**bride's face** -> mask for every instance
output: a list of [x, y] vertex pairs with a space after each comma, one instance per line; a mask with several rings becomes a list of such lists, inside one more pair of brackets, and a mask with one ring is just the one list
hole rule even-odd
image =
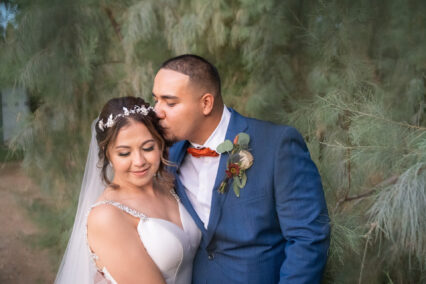
[[108, 156], [114, 170], [114, 176], [113, 183], [123, 186], [138, 187], [152, 186], [153, 178], [159, 168], [161, 157], [161, 152], [156, 142], [147, 127], [142, 123], [132, 120], [131, 123], [120, 129], [114, 143], [111, 143], [108, 149]]

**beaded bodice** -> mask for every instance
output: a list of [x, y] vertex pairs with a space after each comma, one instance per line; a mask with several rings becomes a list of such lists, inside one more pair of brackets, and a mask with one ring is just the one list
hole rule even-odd
[[[111, 205], [139, 219], [137, 230], [140, 238], [149, 255], [160, 270], [167, 283], [190, 283], [192, 274], [192, 261], [199, 244], [201, 238], [201, 234], [191, 217], [180, 202], [176, 194], [172, 194], [178, 201], [180, 217], [183, 228], [181, 228], [175, 224], [169, 221], [157, 218], [151, 218], [140, 212], [121, 203], [109, 200], [100, 201], [92, 205], [91, 209], [98, 206], [105, 205]], [[117, 283], [107, 269], [107, 267], [96, 267], [104, 276], [104, 277], [113, 283]], [[90, 252], [95, 264], [98, 257], [91, 250]]]

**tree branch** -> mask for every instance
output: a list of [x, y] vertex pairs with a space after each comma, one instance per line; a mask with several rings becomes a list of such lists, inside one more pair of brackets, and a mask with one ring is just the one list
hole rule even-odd
[[109, 61], [93, 64], [96, 68], [97, 67], [105, 65], [118, 64], [122, 64], [125, 62], [117, 60], [112, 60], [114, 61]]
[[347, 111], [351, 113], [375, 119], [384, 121], [388, 123], [397, 125], [411, 129], [414, 129], [424, 131], [426, 130], [426, 127], [422, 127], [404, 122], [400, 122], [389, 119], [375, 115], [371, 113], [368, 113], [352, 109], [348, 107], [336, 104], [327, 99], [322, 97], [317, 97], [327, 102], [330, 106], [333, 106], [343, 111]]
[[367, 190], [360, 194], [352, 196], [345, 196], [339, 200], [336, 204], [334, 211], [335, 213], [338, 210], [342, 203], [360, 199], [368, 197], [372, 195], [380, 188], [396, 183], [399, 177], [399, 175], [395, 175], [383, 181], [376, 185], [372, 188]]
[[121, 31], [121, 30], [119, 25], [115, 19], [112, 12], [110, 8], [106, 7], [104, 9], [108, 17], [115, 32], [120, 40], [121, 42], [123, 38], [122, 36]]

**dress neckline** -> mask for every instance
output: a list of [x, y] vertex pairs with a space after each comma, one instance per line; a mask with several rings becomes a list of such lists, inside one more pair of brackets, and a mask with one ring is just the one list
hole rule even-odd
[[[91, 208], [104, 204], [111, 205], [139, 219], [137, 226], [137, 232], [144, 246], [154, 261], [160, 268], [160, 270], [167, 283], [174, 281], [179, 273], [184, 276], [178, 276], [183, 279], [187, 279], [184, 272], [180, 272], [180, 267], [186, 255], [193, 253], [198, 245], [200, 236], [198, 236], [198, 241], [195, 247], [193, 243], [199, 233], [196, 235], [194, 230], [198, 230], [187, 211], [177, 196], [173, 195], [177, 200], [179, 216], [180, 226], [169, 220], [147, 216], [143, 213], [119, 202], [111, 200], [102, 200], [92, 205]], [[171, 237], [178, 242], [173, 244], [173, 249], [180, 246], [180, 254], [175, 256], [181, 258], [174, 271], [165, 270], [160, 267], [168, 268], [169, 262], [164, 263], [166, 266], [158, 265], [164, 262], [160, 256], [164, 255], [168, 255], [169, 249], [166, 254], [164, 250], [161, 254], [156, 253], [159, 247], [163, 247], [163, 245], [158, 246], [158, 232], [160, 232], [160, 237], [162, 235]], [[112, 283], [116, 283], [114, 279], [109, 273], [106, 266], [99, 267], [97, 262], [98, 258], [96, 254], [91, 249], [86, 239], [88, 249], [90, 253], [92, 261], [96, 268], [102, 275]], [[154, 239], [154, 245], [150, 245]]]
[[182, 216], [183, 213], [181, 207], [183, 206], [181, 203], [179, 198], [176, 193], [175, 193], [171, 191], [172, 195], [176, 200], [178, 205], [178, 210], [179, 218], [181, 225], [179, 225], [169, 220], [156, 217], [149, 217], [143, 213], [133, 208], [119, 202], [111, 200], [104, 200], [97, 202], [90, 207], [93, 208], [100, 205], [106, 204], [113, 205], [113, 206], [118, 208], [132, 216], [140, 219], [140, 221], [145, 221], [149, 219], [162, 221], [166, 223], [168, 223], [174, 226], [182, 232], [185, 232], [185, 227], [184, 222]]

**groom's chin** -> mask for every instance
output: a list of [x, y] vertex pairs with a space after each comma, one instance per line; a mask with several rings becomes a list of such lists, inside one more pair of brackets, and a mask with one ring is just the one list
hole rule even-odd
[[166, 135], [164, 138], [167, 146], [170, 147], [174, 144], [179, 141], [175, 136]]

